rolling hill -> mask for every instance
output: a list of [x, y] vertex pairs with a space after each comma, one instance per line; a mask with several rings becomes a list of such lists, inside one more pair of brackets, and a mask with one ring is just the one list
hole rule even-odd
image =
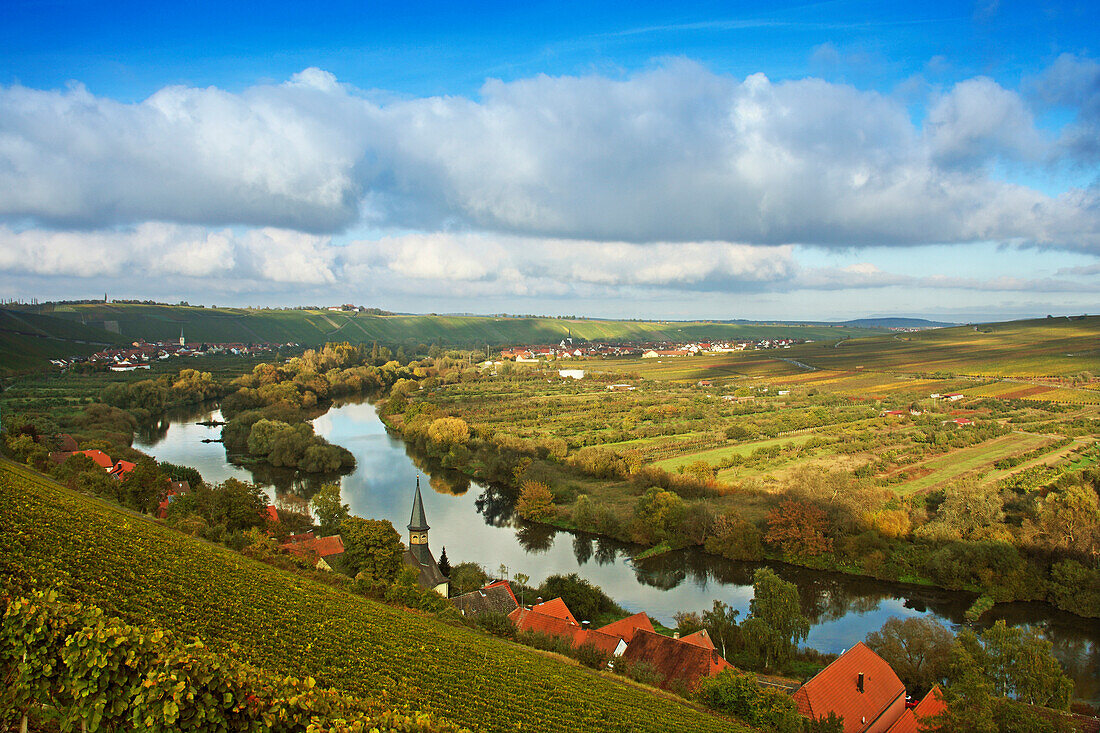
[[65, 320], [29, 312], [4, 309], [0, 309], [0, 376], [47, 365], [50, 359], [89, 355], [107, 346], [124, 344], [128, 341], [118, 334], [83, 324], [78, 320]]
[[130, 339], [176, 340], [182, 331], [188, 341], [297, 343], [310, 346], [332, 341], [432, 344], [459, 346], [489, 346], [555, 343], [566, 337], [590, 341], [673, 341], [787, 338], [830, 340], [880, 333], [881, 329], [821, 324], [661, 321], [631, 321], [543, 318], [522, 318], [458, 315], [373, 315], [348, 311], [213, 308], [173, 305], [94, 303], [33, 306], [41, 315], [63, 320], [92, 324]]

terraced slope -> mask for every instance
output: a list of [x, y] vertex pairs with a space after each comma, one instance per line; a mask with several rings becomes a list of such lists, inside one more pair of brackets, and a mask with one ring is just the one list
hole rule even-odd
[[32, 583], [59, 587], [126, 619], [199, 636], [217, 651], [230, 651], [268, 671], [315, 677], [320, 684], [383, 700], [393, 706], [411, 705], [481, 731], [734, 731], [746, 728], [677, 701], [526, 648], [371, 601], [267, 566], [218, 546], [188, 538], [151, 521], [78, 494], [5, 461], [0, 464], [0, 576], [23, 586]]

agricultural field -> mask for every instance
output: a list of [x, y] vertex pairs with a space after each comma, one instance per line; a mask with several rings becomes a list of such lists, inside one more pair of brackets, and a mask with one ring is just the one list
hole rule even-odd
[[[1064, 436], [1082, 437], [1081, 428], [1062, 426], [1100, 418], [1100, 382], [1078, 372], [1063, 376], [997, 378], [999, 370], [1055, 375], [1061, 370], [1091, 365], [1089, 353], [1100, 341], [1100, 318], [1060, 319], [898, 334], [780, 349], [682, 357], [564, 360], [550, 366], [586, 370], [582, 380], [562, 379], [533, 365], [505, 364], [499, 377], [437, 389], [424, 399], [476, 426], [530, 440], [552, 437], [564, 440], [571, 452], [587, 446], [607, 446], [622, 455], [633, 469], [648, 464], [674, 473], [692, 469], [712, 472], [719, 483], [731, 488], [746, 480], [776, 483], [804, 466], [847, 471], [887, 486], [901, 496], [924, 492], [967, 476], [1002, 478], [1009, 473], [992, 465]], [[1016, 358], [1030, 341], [1042, 357], [1042, 366]], [[1046, 437], [1024, 434], [1040, 422]], [[608, 389], [613, 384], [629, 384], [634, 390]], [[957, 401], [931, 395], [963, 394]], [[1084, 440], [1096, 429], [1084, 428]]]
[[686, 341], [708, 339], [732, 339], [791, 338], [831, 341], [886, 332], [880, 328], [865, 328], [843, 325], [812, 325], [747, 323], [609, 321], [584, 319], [430, 315], [377, 315], [345, 311], [256, 309], [103, 303], [86, 304], [51, 304], [21, 308], [34, 308], [43, 315], [70, 322], [87, 323], [132, 339], [177, 340], [182, 328], [188, 341], [297, 343], [308, 347], [334, 341], [456, 345], [518, 345], [556, 343], [567, 337], [590, 341]]
[[732, 731], [747, 729], [652, 689], [639, 687], [540, 652], [412, 612], [379, 604], [346, 591], [284, 572], [221, 547], [188, 537], [138, 515], [79, 495], [11, 463], [0, 464], [0, 577], [24, 590], [31, 585], [58, 587], [75, 600], [89, 601], [126, 620], [201, 638], [214, 652], [227, 653], [272, 673], [314, 677], [320, 685], [381, 701], [387, 707], [421, 709], [477, 730], [575, 731], [580, 730], [656, 731]]

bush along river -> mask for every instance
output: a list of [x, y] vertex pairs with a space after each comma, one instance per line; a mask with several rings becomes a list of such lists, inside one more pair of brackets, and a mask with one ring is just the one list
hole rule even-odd
[[[512, 497], [492, 487], [481, 486], [456, 473], [432, 466], [386, 429], [370, 402], [337, 405], [312, 422], [318, 435], [353, 452], [358, 467], [346, 476], [299, 476], [295, 471], [248, 463], [227, 453], [218, 440], [221, 427], [197, 423], [218, 421], [222, 418], [214, 404], [174, 411], [140, 431], [134, 446], [161, 460], [196, 468], [208, 482], [219, 482], [231, 477], [263, 484], [274, 498], [292, 494], [307, 498], [325, 481], [340, 481], [343, 499], [354, 515], [387, 519], [405, 536], [416, 478], [422, 475], [434, 491], [424, 492], [430, 542], [437, 558], [444, 547], [452, 565], [473, 560], [495, 575], [503, 565], [509, 574], [526, 573], [534, 586], [548, 575], [578, 573], [632, 612], [644, 611], [665, 625], [672, 625], [675, 612], [708, 610], [716, 598], [747, 614], [756, 563], [735, 562], [693, 550], [672, 552], [636, 562], [632, 559], [642, 548], [595, 536], [524, 523], [512, 514]], [[841, 653], [891, 618], [929, 615], [954, 628], [965, 623], [965, 612], [976, 597], [972, 594], [890, 582], [775, 563], [767, 563], [784, 578], [797, 584], [813, 627], [805, 644], [828, 653]], [[1075, 696], [1093, 704], [1100, 703], [1100, 623], [1065, 613], [1043, 603], [998, 604], [975, 625], [984, 627], [1000, 619], [1041, 629], [1076, 684]]]

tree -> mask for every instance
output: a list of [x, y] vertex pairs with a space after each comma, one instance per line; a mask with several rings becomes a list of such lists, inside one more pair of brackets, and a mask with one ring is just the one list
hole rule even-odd
[[268, 501], [267, 496], [260, 487], [253, 483], [231, 478], [214, 486], [208, 493], [198, 499], [201, 514], [212, 524], [223, 524], [229, 532], [246, 530], [263, 525], [265, 521], [265, 512]]
[[351, 515], [349, 505], [341, 503], [341, 490], [338, 482], [324, 483], [311, 500], [310, 505], [320, 523], [320, 536], [329, 536], [337, 533], [340, 529], [341, 523]]
[[1036, 630], [1007, 626], [1003, 620], [998, 620], [993, 626], [978, 634], [966, 628], [957, 635], [952, 657], [949, 686], [975, 673], [989, 682], [993, 693], [1001, 697], [1010, 697], [1025, 703], [1064, 710], [1069, 706], [1073, 685], [1052, 653], [1052, 644]]
[[951, 631], [931, 617], [915, 617], [904, 619], [894, 617], [887, 620], [879, 631], [869, 633], [866, 638], [867, 646], [886, 661], [898, 675], [908, 689], [923, 694], [937, 684], [941, 684], [947, 676], [955, 639]]
[[530, 576], [524, 573], [515, 573], [513, 576], [513, 582], [518, 588], [520, 594], [519, 601], [522, 606], [523, 603], [524, 590], [527, 586], [527, 584], [530, 580]]
[[529, 481], [524, 481], [516, 508], [519, 515], [525, 520], [538, 522], [543, 521], [553, 516], [555, 512], [552, 493], [547, 485], [541, 482]]
[[736, 619], [739, 614], [738, 610], [721, 601], [716, 599], [711, 610], [703, 612], [701, 618], [704, 627], [707, 631], [712, 641], [717, 644], [724, 659], [727, 654], [727, 650], [732, 648], [739, 634], [739, 630]]
[[470, 439], [469, 428], [466, 422], [460, 418], [445, 417], [434, 420], [428, 428], [427, 433], [429, 439], [439, 445], [447, 447], [455, 445], [465, 445]]
[[803, 615], [797, 588], [794, 584], [783, 580], [769, 568], [760, 568], [754, 572], [754, 596], [750, 603], [750, 614], [741, 627], [742, 633], [747, 642], [762, 659], [766, 667], [788, 659], [795, 645], [809, 635], [810, 621]]
[[402, 558], [404, 547], [397, 532], [388, 520], [370, 520], [353, 516], [343, 520], [341, 524], [341, 533], [345, 549], [345, 559], [351, 575], [373, 587], [384, 587], [392, 584], [402, 566]]
[[463, 562], [453, 567], [449, 577], [451, 589], [454, 595], [461, 595], [482, 588], [489, 580], [488, 575], [480, 565], [472, 562]]
[[437, 564], [442, 575], [449, 576], [451, 569], [450, 563], [446, 553], [446, 549], [444, 546], [443, 548]]
[[786, 554], [794, 556], [814, 556], [832, 550], [832, 540], [827, 536], [828, 522], [824, 511], [808, 503], [786, 500], [768, 514], [767, 518], [768, 530], [765, 537], [768, 543], [778, 546]]
[[704, 543], [705, 550], [709, 553], [720, 555], [733, 560], [751, 561], [763, 559], [762, 534], [756, 526], [742, 518], [734, 509], [715, 519], [711, 534]]
[[567, 575], [554, 575], [547, 577], [539, 589], [540, 596], [547, 600], [560, 597], [578, 620], [595, 620], [602, 614], [618, 614], [625, 615], [625, 611], [619, 606], [597, 586], [593, 585], [575, 573]]
[[660, 542], [668, 539], [679, 526], [684, 517], [685, 509], [682, 501], [676, 493], [651, 486], [635, 503], [633, 533], [636, 539], [643, 542]]

